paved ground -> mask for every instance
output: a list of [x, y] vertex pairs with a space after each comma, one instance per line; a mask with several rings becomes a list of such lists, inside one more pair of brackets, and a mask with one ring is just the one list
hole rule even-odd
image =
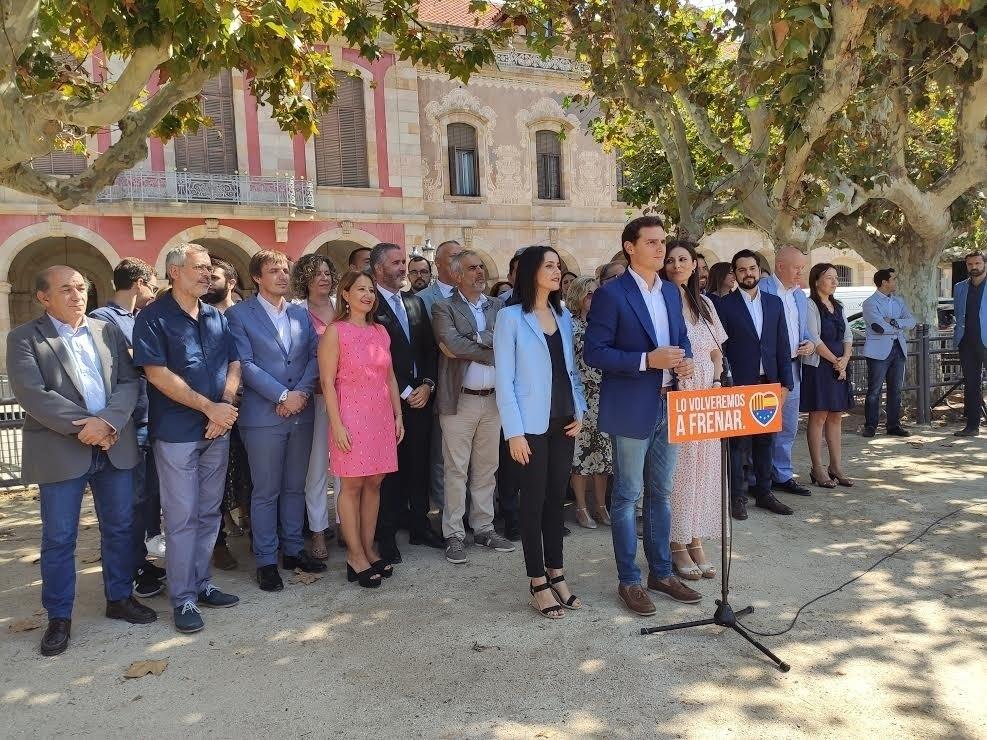
[[[987, 733], [987, 615], [987, 439], [955, 440], [942, 430], [927, 430], [910, 440], [846, 436], [848, 465], [859, 485], [790, 501], [797, 515], [783, 519], [758, 510], [735, 530], [733, 603], [758, 607], [744, 623], [767, 632], [785, 627], [798, 605], [850, 578], [948, 512], [967, 507], [848, 588], [808, 608], [792, 632], [765, 641], [794, 667], [784, 675], [735, 636], [713, 627], [641, 638], [640, 626], [708, 616], [719, 583], [703, 581], [704, 606], [683, 608], [663, 601], [655, 619], [635, 619], [618, 605], [609, 530], [576, 530], [566, 541], [567, 573], [587, 606], [556, 623], [541, 619], [527, 605], [521, 556], [471, 551], [468, 566], [449, 566], [436, 551], [405, 547], [406, 564], [375, 593], [345, 584], [342, 553], [334, 548], [329, 575], [313, 585], [288, 585], [280, 595], [265, 595], [253, 585], [248, 568], [216, 577], [217, 583], [242, 595], [239, 608], [205, 613], [207, 630], [185, 637], [173, 632], [163, 596], [149, 600], [163, 618], [150, 626], [127, 626], [102, 618], [99, 564], [81, 562], [97, 550], [97, 527], [88, 503], [79, 548], [79, 593], [70, 651], [47, 660], [36, 653], [40, 630], [12, 633], [6, 627], [39, 609], [37, 504], [30, 492], [0, 497], [0, 705], [4, 737], [48, 736], [389, 737], [488, 738], [541, 737], [789, 737], [793, 736], [984, 737]], [[164, 674], [128, 681], [121, 676], [133, 660], [167, 659]], [[245, 541], [233, 545], [247, 563]]]

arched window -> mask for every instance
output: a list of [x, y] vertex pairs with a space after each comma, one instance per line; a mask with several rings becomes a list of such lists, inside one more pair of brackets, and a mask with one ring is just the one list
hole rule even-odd
[[448, 150], [450, 185], [450, 194], [456, 196], [471, 196], [475, 197], [480, 195], [479, 182], [477, 132], [473, 126], [463, 123], [452, 123], [447, 126]]
[[840, 285], [843, 286], [849, 286], [853, 284], [853, 271], [851, 267], [843, 265], [834, 265]]
[[364, 82], [361, 77], [336, 72], [336, 96], [330, 108], [323, 113], [319, 120], [319, 132], [315, 137], [315, 156], [317, 185], [322, 186], [369, 188], [366, 117], [364, 99]]
[[537, 184], [537, 198], [543, 200], [559, 200], [563, 199], [562, 144], [558, 133], [550, 130], [538, 130], [536, 134]]
[[213, 125], [209, 127], [202, 126], [197, 133], [176, 138], [174, 142], [176, 169], [205, 174], [234, 174], [238, 170], [232, 77], [228, 69], [204, 84], [201, 95], [201, 106], [203, 114], [212, 119]]

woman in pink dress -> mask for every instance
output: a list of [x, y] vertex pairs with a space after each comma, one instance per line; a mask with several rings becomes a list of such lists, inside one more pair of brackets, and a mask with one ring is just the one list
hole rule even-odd
[[347, 549], [347, 579], [369, 589], [379, 587], [382, 579], [392, 576], [393, 568], [380, 558], [374, 546], [381, 483], [386, 474], [397, 470], [397, 447], [404, 435], [399, 393], [392, 368], [388, 333], [373, 318], [378, 301], [374, 286], [367, 273], [349, 272], [340, 281], [337, 300], [337, 317], [326, 329], [319, 347], [320, 375], [330, 426], [330, 455], [332, 470], [342, 481], [336, 504]]
[[[715, 538], [720, 534], [720, 507], [721, 445], [719, 439], [680, 443], [678, 459], [674, 474], [671, 500], [672, 516], [670, 537], [673, 566], [679, 576], [688, 580], [716, 577], [716, 570], [706, 559], [701, 540]], [[693, 352], [694, 370], [691, 378], [679, 381], [679, 390], [695, 390], [719, 387], [722, 370], [722, 354], [719, 348], [727, 337], [711, 301], [699, 293], [698, 255], [695, 244], [684, 240], [669, 240], [667, 247], [662, 277], [677, 285], [681, 291], [684, 317]]]

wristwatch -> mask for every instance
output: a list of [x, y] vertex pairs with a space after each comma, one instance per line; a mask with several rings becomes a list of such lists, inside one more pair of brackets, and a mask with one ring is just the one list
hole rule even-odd
[[278, 400], [279, 405], [280, 404], [285, 402], [288, 396], [289, 391], [288, 390], [284, 390]]
[[434, 381], [428, 378], [424, 378], [423, 380], [422, 378], [422, 383], [426, 385], [430, 388], [431, 391], [434, 391], [436, 385]]

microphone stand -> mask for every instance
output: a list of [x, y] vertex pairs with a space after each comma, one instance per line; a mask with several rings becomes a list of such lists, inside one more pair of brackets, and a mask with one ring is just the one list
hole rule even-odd
[[[640, 634], [644, 635], [702, 626], [713, 625], [730, 628], [773, 661], [782, 672], [789, 672], [790, 666], [757, 640], [738, 622], [738, 618], [754, 612], [754, 607], [750, 606], [735, 612], [729, 602], [729, 589], [732, 546], [732, 522], [729, 512], [729, 498], [731, 489], [730, 456], [729, 440], [721, 437], [721, 597], [715, 601], [716, 608], [711, 618], [640, 629]], [[705, 319], [695, 298], [687, 287], [685, 291], [692, 303], [698, 319], [703, 321], [720, 351], [723, 359], [723, 368], [720, 378], [721, 387], [733, 387], [733, 380], [728, 361], [722, 347]]]

